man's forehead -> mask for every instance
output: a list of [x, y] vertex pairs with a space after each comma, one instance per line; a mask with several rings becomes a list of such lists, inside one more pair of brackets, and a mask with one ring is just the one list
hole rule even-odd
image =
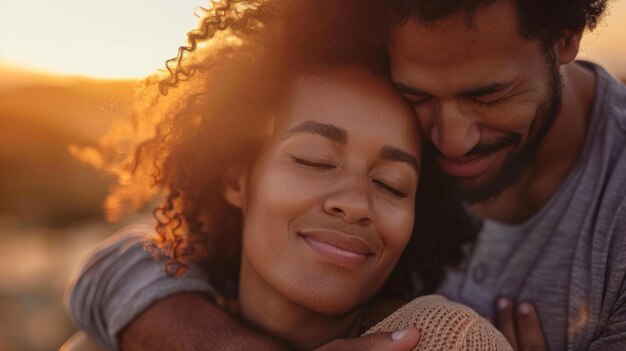
[[389, 44], [389, 48], [393, 57], [398, 56], [410, 57], [415, 59], [433, 61], [425, 63], [436, 63], [456, 60], [460, 56], [467, 57], [471, 50], [477, 43], [479, 33], [474, 29], [465, 29], [453, 28], [454, 23], [443, 23], [439, 25], [424, 25], [412, 20], [401, 26], [393, 29]]
[[393, 29], [402, 28], [406, 25], [414, 30], [421, 30], [432, 35], [439, 35], [442, 33], [455, 30], [464, 32], [470, 35], [476, 33], [475, 9], [474, 11], [464, 11], [453, 13], [441, 18], [432, 20], [427, 20], [417, 16], [412, 17], [406, 21], [392, 26]]
[[471, 12], [464, 11], [452, 14], [434, 21], [425, 21], [418, 18], [413, 18], [391, 27], [390, 47], [398, 49], [406, 48], [406, 43], [412, 43], [421, 50], [443, 49], [448, 48], [455, 51], [458, 56], [460, 50], [478, 45], [486, 45], [491, 42], [498, 43], [525, 39], [521, 34], [519, 30], [517, 11], [515, 4], [510, 0], [500, 0], [490, 5], [479, 8]]
[[[417, 83], [421, 86], [435, 87], [440, 85], [449, 88], [455, 87], [455, 90], [463, 90], [470, 89], [487, 84], [497, 83], [507, 81], [520, 74], [528, 64], [529, 60], [543, 57], [538, 49], [528, 43], [509, 46], [508, 42], [501, 46], [489, 44], [480, 46], [471, 42], [460, 44], [453, 42], [439, 42], [426, 39], [422, 41], [408, 41], [400, 42], [400, 47], [390, 47], [391, 67], [391, 74], [394, 81], [398, 83]], [[529, 55], [529, 50], [538, 51], [533, 55]]]
[[474, 24], [468, 28], [466, 20], [461, 14], [451, 15], [436, 23], [425, 24], [415, 20], [411, 20], [392, 28], [389, 45], [392, 75], [397, 83], [419, 82], [421, 86], [435, 87], [439, 85], [445, 86], [447, 90], [455, 84], [455, 90], [471, 89], [479, 86], [511, 80], [531, 64], [543, 59], [543, 53], [539, 42], [523, 37], [519, 32], [516, 15], [516, 9], [511, 1], [503, 0], [476, 11], [474, 15]]
[[389, 4], [398, 19], [403, 20], [411, 17], [426, 22], [435, 22], [440, 19], [458, 13], [466, 15], [468, 20], [471, 20], [474, 12], [479, 9], [490, 5], [499, 0], [446, 0], [442, 1], [422, 0], [390, 0]]

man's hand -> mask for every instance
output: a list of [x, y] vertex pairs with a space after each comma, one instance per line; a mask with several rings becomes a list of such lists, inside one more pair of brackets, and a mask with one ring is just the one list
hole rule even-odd
[[409, 351], [417, 345], [420, 339], [420, 335], [418, 329], [407, 329], [390, 333], [377, 333], [351, 339], [343, 339], [335, 340], [315, 350], [318, 351], [343, 351], [354, 350], [377, 351]]
[[496, 325], [515, 350], [534, 351], [542, 351], [547, 350], [547, 348], [540, 321], [535, 308], [531, 303], [526, 302], [522, 302], [514, 306], [512, 299], [501, 297], [496, 301]]

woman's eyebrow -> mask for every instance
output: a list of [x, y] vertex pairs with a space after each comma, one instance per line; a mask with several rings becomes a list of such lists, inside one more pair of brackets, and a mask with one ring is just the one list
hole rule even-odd
[[326, 124], [311, 120], [308, 120], [290, 129], [283, 133], [282, 138], [283, 140], [288, 138], [295, 134], [305, 133], [306, 134], [314, 134], [322, 136], [334, 142], [342, 145], [346, 145], [348, 141], [348, 135], [347, 131], [331, 124]]
[[387, 145], [382, 148], [380, 153], [379, 158], [387, 160], [405, 163], [411, 166], [416, 172], [419, 176], [421, 167], [419, 162], [415, 156], [408, 152], [402, 149]]

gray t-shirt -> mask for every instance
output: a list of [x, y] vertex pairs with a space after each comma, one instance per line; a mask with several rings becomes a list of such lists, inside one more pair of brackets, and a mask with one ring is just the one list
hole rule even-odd
[[519, 225], [510, 225], [489, 220], [485, 220], [469, 259], [461, 269], [450, 271], [439, 292], [451, 299], [468, 305], [484, 315], [495, 316], [494, 301], [498, 296], [507, 296], [534, 303], [537, 308], [550, 350], [602, 350], [613, 349], [626, 350], [626, 196], [626, 88], [614, 80], [600, 67], [583, 62], [595, 71], [598, 77], [598, 85], [587, 137], [581, 154], [574, 168], [549, 202], [531, 218]]
[[118, 333], [130, 322], [153, 303], [170, 295], [182, 292], [200, 292], [213, 293], [208, 277], [204, 271], [191, 263], [187, 274], [180, 278], [175, 278], [167, 275], [161, 260], [157, 261], [152, 255], [144, 250], [143, 242], [148, 235], [154, 233], [155, 227], [154, 221], [146, 220], [126, 227], [108, 239], [100, 243], [89, 255], [87, 261], [79, 265], [72, 276], [67, 290], [65, 303], [75, 324], [107, 349], [116, 350]]
[[[597, 91], [585, 145], [576, 166], [557, 192], [541, 210], [525, 223], [513, 226], [486, 220], [465, 269], [450, 273], [441, 290], [448, 297], [468, 305], [485, 315], [494, 315], [493, 304], [496, 296], [507, 296], [535, 303], [551, 350], [626, 350], [626, 88], [617, 82], [598, 66], [584, 63], [596, 71], [598, 78]], [[75, 323], [109, 348], [116, 348], [116, 334], [146, 307], [167, 295], [184, 291], [199, 291], [212, 292], [205, 275], [192, 266], [184, 279], [171, 278], [142, 248], [139, 237], [153, 230], [148, 226], [130, 228], [115, 240], [104, 243], [94, 256], [78, 271], [69, 291], [68, 306]]]

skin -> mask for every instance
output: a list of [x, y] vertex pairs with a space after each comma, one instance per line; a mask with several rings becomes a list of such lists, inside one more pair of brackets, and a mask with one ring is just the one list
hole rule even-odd
[[[234, 350], [284, 351], [288, 349], [278, 341], [257, 331], [252, 330], [236, 320], [222, 309], [207, 300], [201, 293], [181, 293], [169, 296], [159, 301], [142, 313], [120, 333], [119, 340], [120, 349], [128, 351], [153, 350]], [[371, 334], [364, 337], [334, 340], [316, 349], [322, 351], [360, 350], [381, 351], [409, 351], [419, 342], [420, 334], [415, 328], [392, 333]]]
[[[470, 28], [464, 15], [450, 15], [432, 27], [422, 26], [412, 20], [393, 29], [390, 47], [393, 80], [407, 87], [427, 94], [404, 94], [411, 101], [430, 99], [416, 109], [426, 142], [432, 143], [448, 161], [463, 161], [466, 154], [478, 144], [497, 140], [508, 133], [517, 133], [520, 141], [492, 154], [473, 177], [453, 178], [457, 185], [470, 189], [489, 182], [500, 172], [507, 159], [518, 153], [538, 129], [537, 112], [546, 101], [545, 95], [549, 90], [548, 77], [550, 64], [545, 61], [539, 42], [522, 37], [517, 27], [517, 17], [511, 1], [502, 0], [476, 11]], [[556, 191], [576, 162], [585, 138], [595, 87], [595, 77], [593, 73], [572, 62], [578, 51], [581, 33], [566, 33], [553, 47], [563, 85], [560, 111], [537, 150], [537, 159], [524, 169], [517, 181], [492, 198], [474, 204], [470, 211], [479, 216], [509, 223], [519, 223], [536, 213]], [[181, 325], [177, 348], [190, 350], [210, 339], [212, 343], [234, 347], [248, 342], [256, 348], [281, 349], [276, 344], [259, 334], [253, 333], [216, 311], [209, 311], [199, 319], [177, 318], [167, 298], [147, 310], [167, 325], [172, 325], [172, 317]], [[531, 307], [528, 314], [515, 312], [524, 302], [509, 300], [508, 308], [497, 309], [497, 325], [515, 348], [545, 349], [538, 313]], [[387, 333], [370, 338], [342, 339], [326, 345], [319, 350], [409, 350], [418, 341], [414, 331], [410, 331], [401, 342], [393, 342]], [[159, 349], [164, 344], [154, 341], [165, 337], [143, 338], [146, 342], [136, 348], [129, 347], [130, 340], [154, 333], [155, 327], [143, 314], [121, 333], [121, 344], [124, 349]], [[211, 326], [225, 325], [239, 336], [234, 339], [213, 334], [201, 334], [196, 331], [208, 322], [207, 332], [212, 331]], [[503, 89], [483, 95], [460, 96], [464, 92], [501, 82], [509, 82]]]
[[[520, 170], [519, 178], [495, 194], [474, 203], [470, 210], [477, 216], [508, 223], [521, 223], [541, 209], [559, 187], [575, 164], [584, 143], [595, 87], [595, 74], [572, 62], [578, 52], [581, 33], [567, 33], [552, 47], [556, 62], [548, 62], [539, 41], [526, 38], [520, 34], [515, 5], [512, 1], [503, 0], [477, 11], [468, 25], [466, 14], [454, 14], [428, 26], [413, 19], [392, 29], [390, 46], [392, 77], [405, 97], [412, 101], [427, 143], [431, 144], [438, 154], [437, 161], [455, 185], [469, 194], [496, 182], [509, 164], [530, 143], [536, 140], [541, 129], [547, 129], [547, 133], [537, 147], [535, 160]], [[530, 345], [535, 349], [546, 349], [537, 312], [530, 303], [506, 299], [509, 307], [497, 310], [499, 328], [516, 349], [525, 349]], [[547, 125], [546, 110], [551, 98], [550, 73], [553, 66], [562, 76], [561, 108], [551, 125]], [[504, 140], [509, 135], [516, 135], [519, 140], [490, 153], [473, 155], [474, 148]]]
[[497, 309], [496, 316], [496, 325], [515, 350], [533, 350], [540, 351], [547, 350], [547, 346], [544, 339], [541, 327], [541, 323], [537, 311], [531, 303], [525, 302], [520, 302], [516, 305], [512, 299], [503, 297], [498, 299], [496, 305]]
[[410, 237], [414, 220], [414, 205], [419, 176], [420, 134], [414, 115], [404, 100], [396, 94], [390, 81], [359, 68], [335, 68], [299, 78], [294, 85], [294, 92], [274, 131], [250, 169], [227, 183], [224, 195], [228, 202], [242, 210], [244, 221], [239, 297], [240, 314], [258, 329], [275, 336], [300, 349], [311, 349], [331, 340], [349, 335], [357, 336], [360, 307], [368, 302], [382, 286], [399, 258]]
[[[528, 218], [544, 205], [573, 167], [584, 141], [595, 82], [593, 73], [572, 62], [578, 52], [579, 34], [570, 32], [553, 46], [557, 62], [548, 63], [539, 41], [525, 38], [519, 33], [516, 9], [513, 1], [503, 0], [477, 11], [469, 25], [465, 14], [453, 14], [433, 24], [421, 24], [414, 19], [393, 28], [389, 47], [392, 61], [392, 78], [402, 92], [413, 104], [427, 143], [432, 144], [439, 154], [437, 161], [456, 186], [468, 192], [481, 188], [494, 181], [503, 170], [507, 161], [513, 158], [533, 139], [546, 123], [541, 113], [546, 107], [550, 92], [550, 66], [554, 63], [563, 77], [562, 108], [538, 148], [536, 160], [523, 169], [519, 181], [509, 185], [496, 195], [474, 205], [473, 211], [482, 217], [510, 223], [519, 223]], [[472, 150], [481, 145], [488, 145], [504, 139], [510, 135], [516, 135], [520, 140], [492, 153], [472, 155]]]

